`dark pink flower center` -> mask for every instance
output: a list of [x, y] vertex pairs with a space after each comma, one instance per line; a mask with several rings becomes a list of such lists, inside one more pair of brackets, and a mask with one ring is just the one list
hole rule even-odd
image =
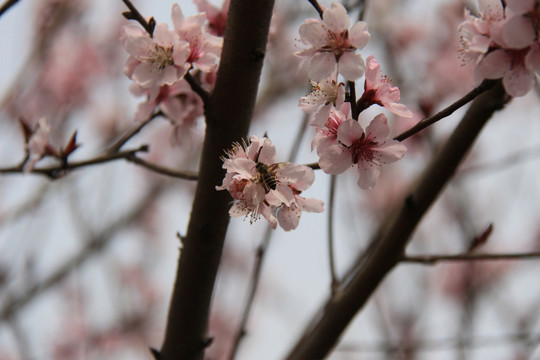
[[353, 164], [357, 164], [360, 159], [369, 162], [375, 160], [375, 155], [374, 150], [376, 143], [367, 137], [363, 133], [360, 138], [356, 140], [348, 147], [352, 154]]
[[356, 50], [356, 49], [351, 43], [348, 36], [348, 30], [344, 30], [343, 32], [339, 33], [335, 33], [328, 29], [328, 38], [329, 40], [327, 44], [320, 49], [321, 52], [333, 52], [337, 60], [346, 52], [352, 52]]

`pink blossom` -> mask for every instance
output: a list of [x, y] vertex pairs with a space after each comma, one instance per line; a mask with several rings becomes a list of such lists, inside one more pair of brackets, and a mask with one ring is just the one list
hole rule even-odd
[[486, 79], [503, 79], [503, 84], [507, 93], [513, 96], [524, 96], [533, 86], [537, 75], [540, 69], [540, 57], [538, 39], [538, 30], [539, 18], [538, 11], [539, 5], [537, 0], [509, 1], [503, 13], [501, 1], [495, 0], [485, 0], [479, 2], [480, 7], [479, 16], [475, 17], [467, 14], [467, 20], [460, 26], [461, 38], [461, 51], [466, 59], [474, 61], [476, 65], [475, 74], [477, 82]]
[[190, 66], [186, 62], [190, 54], [189, 49], [189, 44], [181, 40], [174, 32], [170, 31], [166, 23], [160, 23], [155, 28], [153, 38], [141, 29], [133, 25], [127, 25], [123, 27], [121, 40], [130, 56], [127, 61], [124, 70], [125, 74], [145, 88], [156, 87], [163, 85], [171, 85], [184, 76]]
[[318, 121], [319, 119], [315, 118], [311, 125], [316, 127], [317, 132], [312, 141], [311, 146], [312, 151], [316, 147], [319, 154], [325, 150], [329, 146], [337, 142], [337, 134], [339, 126], [346, 120], [350, 119], [350, 103], [346, 102], [341, 105], [340, 111], [333, 107], [330, 108], [329, 114], [324, 123]]
[[[311, 169], [307, 167], [290, 163], [275, 163], [276, 151], [270, 140], [253, 136], [249, 145], [236, 143], [231, 150], [226, 152], [223, 168], [228, 170], [221, 186], [217, 186], [215, 190], [228, 190], [235, 201], [229, 212], [231, 216], [250, 216], [250, 223], [254, 222], [262, 215], [275, 230], [278, 222], [275, 213], [284, 206], [290, 208], [296, 207], [303, 208], [309, 211], [318, 209], [317, 201], [310, 200], [299, 197], [300, 192], [311, 185], [309, 173]], [[286, 231], [292, 229], [291, 223], [285, 222]]]
[[365, 73], [365, 89], [364, 93], [359, 101], [363, 110], [373, 104], [377, 104], [386, 108], [393, 113], [402, 117], [412, 117], [412, 112], [404, 104], [399, 104], [400, 96], [400, 91], [398, 87], [392, 87], [391, 80], [386, 76], [382, 75], [379, 64], [373, 56], [369, 56], [366, 61], [367, 65]]
[[31, 135], [26, 145], [26, 149], [28, 154], [28, 158], [24, 165], [23, 172], [30, 172], [34, 167], [36, 163], [40, 160], [47, 154], [50, 147], [49, 141], [49, 137], [51, 129], [46, 118], [40, 118]]
[[312, 92], [306, 96], [300, 98], [299, 103], [299, 108], [309, 114], [316, 113], [313, 122], [323, 124], [328, 118], [330, 110], [333, 106], [339, 108], [343, 103], [345, 99], [345, 88], [343, 83], [338, 83], [334, 80], [326, 79], [318, 83], [311, 80]]
[[338, 127], [337, 143], [329, 146], [320, 153], [319, 165], [326, 173], [335, 174], [340, 174], [352, 166], [357, 165], [359, 174], [358, 187], [365, 189], [372, 188], [379, 176], [381, 166], [401, 159], [406, 151], [406, 147], [398, 141], [388, 139], [389, 129], [386, 118], [384, 114], [380, 114], [375, 117], [367, 128], [365, 132], [357, 121], [351, 119], [344, 122]]
[[173, 139], [178, 142], [184, 137], [189, 135], [196, 122], [196, 119], [200, 117], [204, 114], [203, 103], [199, 96], [193, 92], [186, 80], [182, 79], [173, 84], [149, 89], [144, 88], [136, 83], [132, 84], [130, 88], [135, 95], [146, 96], [147, 100], [139, 105], [138, 109], [135, 115], [135, 120], [141, 122], [150, 118], [156, 107], [160, 107], [159, 108], [174, 127], [174, 135]]
[[507, 20], [502, 31], [502, 37], [505, 44], [512, 48], [519, 49], [527, 47], [538, 41], [538, 37], [540, 22], [540, 2], [537, 0], [506, 0], [505, 16]]
[[204, 72], [209, 72], [213, 70], [217, 59], [221, 53], [223, 39], [219, 37], [210, 34], [204, 27], [206, 17], [204, 13], [191, 16], [185, 18], [178, 4], [174, 4], [172, 8], [172, 19], [175, 33], [184, 41], [189, 44], [189, 54], [186, 61]]
[[319, 213], [324, 211], [324, 202], [321, 200], [312, 198], [308, 200], [300, 195], [302, 191], [308, 189], [312, 184], [315, 178], [314, 172], [311, 168], [303, 167], [305, 171], [304, 173], [297, 182], [290, 185], [294, 195], [295, 202], [288, 206], [284, 204], [281, 207], [278, 213], [277, 218], [280, 225], [286, 232], [294, 229], [298, 226], [302, 211]]
[[197, 6], [199, 11], [205, 13], [208, 21], [208, 25], [210, 34], [221, 37], [224, 35], [230, 0], [224, 0], [221, 9], [217, 8], [211, 4], [206, 0], [194, 0], [194, 2]]
[[315, 81], [319, 81], [329, 76], [336, 71], [341, 74], [348, 80], [355, 80], [361, 77], [365, 66], [362, 56], [355, 52], [366, 45], [370, 37], [366, 22], [357, 22], [349, 29], [350, 20], [344, 7], [338, 3], [332, 3], [331, 8], [324, 10], [322, 20], [314, 19], [307, 19], [300, 27], [299, 31], [302, 43], [308, 47], [294, 54], [304, 59], [300, 65], [307, 68], [309, 78]]

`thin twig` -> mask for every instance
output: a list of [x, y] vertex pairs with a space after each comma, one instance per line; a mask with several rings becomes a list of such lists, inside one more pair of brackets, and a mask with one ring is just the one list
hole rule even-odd
[[358, 120], [359, 113], [356, 104], [356, 97], [355, 82], [353, 81], [348, 81], [349, 91], [349, 98], [351, 109], [352, 118], [356, 120]]
[[[148, 145], [142, 145], [138, 148], [109, 154], [105, 154], [91, 159], [76, 162], [72, 162], [49, 167], [35, 168], [27, 173], [38, 174], [46, 176], [53, 180], [63, 177], [69, 171], [80, 168], [109, 162], [121, 159], [126, 159], [134, 155], [139, 152], [148, 152]], [[0, 168], [0, 173], [24, 173], [23, 166], [19, 166], [4, 168]]]
[[321, 6], [318, 2], [317, 0], [308, 0], [316, 10], [321, 18], [323, 17], [323, 10]]
[[130, 11], [123, 13], [123, 16], [130, 20], [134, 20], [140, 23], [143, 27], [148, 33], [152, 38], [154, 30], [156, 24], [154, 19], [152, 16], [148, 21], [143, 17], [130, 0], [122, 0], [129, 9]]
[[118, 151], [123, 146], [132, 138], [137, 134], [147, 125], [153, 120], [158, 117], [165, 115], [160, 111], [154, 113], [147, 119], [139, 124], [133, 129], [129, 131], [125, 134], [112, 145], [109, 148], [108, 153], [113, 153]]
[[200, 85], [193, 77], [188, 71], [184, 76], [184, 78], [188, 83], [191, 87], [192, 91], [199, 95], [205, 106], [205, 109], [208, 103], [210, 98], [210, 94], [204, 89], [200, 86]]
[[329, 192], [328, 217], [328, 249], [329, 263], [331, 279], [331, 292], [333, 296], [339, 287], [339, 282], [337, 278], [335, 265], [334, 252], [334, 235], [333, 237], [334, 229], [334, 205], [335, 195], [336, 181], [337, 175], [331, 175], [330, 188]]
[[496, 84], [496, 80], [484, 80], [480, 85], [455, 102], [431, 117], [422, 120], [410, 129], [394, 137], [394, 140], [402, 141], [421, 131], [422, 130], [440, 120], [451, 115], [452, 113], [468, 103], [487, 90], [491, 88]]
[[8, 0], [4, 2], [0, 8], [0, 16], [1, 16], [9, 9], [19, 1], [20, 0]]
[[147, 161], [133, 154], [134, 155], [126, 157], [127, 161], [134, 163], [150, 170], [157, 173], [171, 177], [183, 179], [188, 180], [198, 180], [198, 174], [194, 172], [184, 171], [179, 171], [167, 168]]
[[427, 255], [405, 256], [399, 261], [406, 263], [414, 263], [424, 265], [434, 265], [439, 262], [446, 261], [465, 261], [488, 260], [534, 260], [540, 258], [540, 252], [530, 252], [528, 253], [510, 253], [496, 254], [466, 253], [450, 255]]

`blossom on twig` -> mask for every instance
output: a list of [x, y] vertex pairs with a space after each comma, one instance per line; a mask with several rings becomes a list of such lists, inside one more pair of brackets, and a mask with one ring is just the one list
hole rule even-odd
[[280, 225], [287, 231], [297, 228], [300, 210], [315, 212], [322, 211], [322, 202], [314, 199], [306, 199], [299, 196], [302, 191], [309, 188], [314, 178], [313, 170], [305, 166], [287, 162], [275, 163], [275, 148], [269, 139], [252, 136], [249, 145], [235, 143], [230, 151], [227, 151], [223, 166], [227, 171], [226, 175], [221, 186], [216, 186], [216, 190], [228, 190], [234, 201], [229, 213], [233, 217], [243, 216], [250, 217], [250, 223], [254, 222], [262, 215], [275, 230], [279, 221], [275, 214], [283, 211], [283, 215], [278, 215]]
[[412, 117], [412, 112], [407, 106], [399, 103], [400, 99], [400, 91], [398, 87], [393, 87], [391, 83], [391, 79], [381, 73], [380, 65], [373, 56], [369, 56], [366, 61], [365, 80], [365, 90], [359, 101], [362, 108], [367, 108], [373, 104], [377, 104], [386, 108], [393, 113], [402, 117]]
[[406, 147], [401, 143], [394, 140], [388, 139], [389, 129], [386, 118], [384, 114], [379, 114], [372, 121], [365, 131], [357, 121], [350, 119], [342, 123], [339, 127], [337, 133], [337, 142], [322, 150], [319, 155], [320, 157], [319, 164], [322, 170], [330, 174], [338, 174], [342, 173], [352, 166], [357, 166], [359, 175], [358, 186], [363, 189], [368, 189], [373, 187], [380, 174], [380, 170], [382, 165], [394, 162], [402, 158], [406, 151]]
[[326, 78], [336, 71], [341, 74], [348, 80], [352, 81], [360, 78], [363, 74], [365, 64], [361, 55], [355, 52], [367, 44], [370, 37], [366, 23], [362, 21], [356, 23], [349, 29], [350, 20], [345, 8], [340, 3], [332, 3], [331, 7], [323, 12], [322, 19], [308, 19], [301, 25], [299, 30], [301, 42], [308, 47], [294, 54], [302, 58], [301, 66], [308, 68], [308, 75], [311, 80], [318, 81]]

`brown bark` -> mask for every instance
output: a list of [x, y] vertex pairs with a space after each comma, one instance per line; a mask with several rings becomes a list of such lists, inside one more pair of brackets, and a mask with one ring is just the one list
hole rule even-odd
[[494, 112], [502, 108], [508, 99], [500, 82], [496, 86], [478, 97], [472, 104], [462, 120], [446, 143], [430, 163], [413, 188], [403, 200], [399, 209], [390, 215], [387, 220], [382, 222], [367, 253], [354, 266], [341, 289], [333, 296], [331, 296], [306, 330], [288, 356], [287, 360], [312, 360], [325, 358], [335, 345], [348, 324], [367, 301], [384, 278], [402, 258], [407, 244], [418, 223], [453, 175], [458, 166], [469, 150], [486, 122], [490, 119]]
[[224, 45], [215, 87], [205, 107], [207, 126], [199, 173], [199, 181], [197, 187], [187, 234], [183, 241], [183, 246], [179, 260], [176, 280], [171, 301], [164, 343], [160, 352], [162, 360], [202, 360], [207, 342], [207, 328], [211, 299], [229, 219], [228, 211], [231, 199], [227, 192], [214, 190], [216, 185], [221, 185], [224, 174], [220, 158], [224, 153], [224, 149], [230, 148], [233, 142], [245, 138], [252, 117], [260, 75], [264, 57], [273, 5], [273, 0], [231, 0], [224, 40]]

